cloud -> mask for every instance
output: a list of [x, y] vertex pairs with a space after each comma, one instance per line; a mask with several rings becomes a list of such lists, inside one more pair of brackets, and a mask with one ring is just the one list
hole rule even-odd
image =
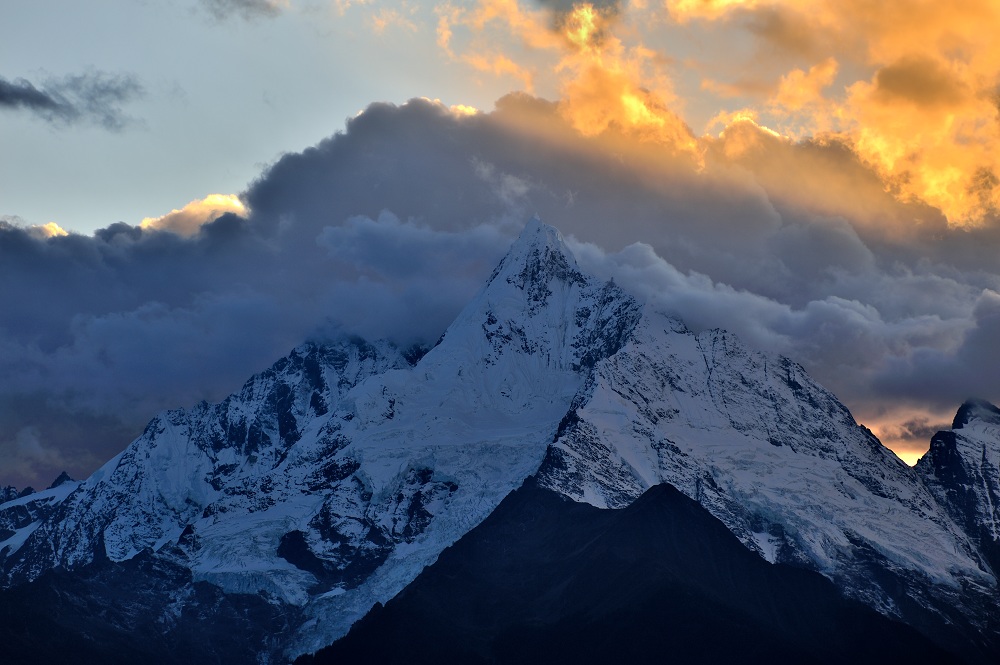
[[889, 103], [901, 101], [923, 106], [961, 106], [970, 92], [961, 80], [957, 80], [942, 64], [931, 58], [919, 56], [909, 56], [877, 70], [875, 77], [875, 93]]
[[12, 110], [25, 110], [57, 127], [79, 123], [95, 124], [112, 131], [119, 131], [136, 121], [123, 111], [122, 106], [144, 95], [143, 88], [134, 76], [95, 71], [80, 74], [48, 79], [41, 89], [24, 79], [9, 81], [0, 77], [0, 107]]
[[[793, 141], [744, 118], [729, 124], [719, 137], [700, 138], [698, 158], [613, 122], [597, 133], [582, 132], [562, 104], [517, 93], [499, 100], [493, 112], [465, 114], [428, 100], [373, 105], [315, 147], [282, 156], [236, 199], [206, 197], [139, 227], [116, 223], [90, 236], [47, 234], [9, 222], [0, 225], [0, 424], [0, 457], [22, 461], [3, 468], [4, 482], [44, 484], [64, 469], [79, 478], [122, 448], [157, 410], [220, 399], [299, 343], [343, 331], [405, 343], [432, 343], [482, 284], [527, 219], [535, 213], [567, 234], [585, 267], [618, 282], [655, 306], [677, 313], [696, 329], [724, 327], [754, 346], [790, 355], [840, 396], [863, 421], [898, 429], [920, 414], [936, 423], [971, 393], [997, 401], [1000, 386], [981, 371], [999, 360], [992, 342], [1000, 332], [1000, 279], [994, 267], [1000, 232], [990, 224], [972, 228], [949, 226], [939, 211], [919, 202], [899, 200], [849, 145], [836, 141]], [[21, 431], [37, 433], [41, 448], [18, 444]]]
[[1000, 353], [996, 346], [997, 335], [1000, 335], [1000, 293], [990, 289], [984, 289], [975, 300], [969, 320], [955, 343], [946, 347], [919, 347], [904, 355], [893, 358], [876, 378], [875, 387], [887, 394], [911, 398], [916, 396], [931, 402], [939, 394], [944, 391], [969, 397], [1000, 394], [1000, 379], [992, 372], [982, 370], [987, 367], [996, 367], [1000, 360]]
[[47, 238], [67, 235], [70, 233], [54, 222], [49, 222], [42, 225], [36, 225], [29, 227], [29, 230], [34, 230], [34, 232], [44, 238]]
[[235, 16], [248, 20], [252, 20], [260, 18], [270, 18], [278, 16], [281, 12], [289, 8], [291, 4], [290, 0], [202, 0], [203, 7], [218, 20], [223, 20]]
[[400, 9], [396, 9], [383, 7], [374, 12], [370, 18], [370, 24], [373, 31], [376, 35], [383, 35], [388, 28], [392, 27], [416, 33], [419, 29], [412, 16], [416, 13], [417, 7], [407, 4], [409, 3], [403, 2]]
[[[545, 2], [541, 10], [524, 7], [515, 0], [481, 0], [470, 8], [459, 9], [448, 7], [440, 12], [438, 43], [450, 57], [466, 63], [479, 71], [511, 76], [521, 81], [525, 90], [532, 91], [540, 70], [550, 69], [558, 75], [559, 111], [580, 132], [593, 136], [612, 128], [656, 142], [669, 149], [696, 155], [697, 146], [690, 129], [669, 106], [675, 99], [670, 79], [664, 74], [662, 58], [641, 43], [629, 44], [622, 40], [613, 29], [621, 19], [621, 7], [616, 2]], [[502, 51], [502, 44], [511, 39], [521, 42], [529, 53], [522, 57]], [[542, 65], [532, 61], [531, 53], [548, 55]], [[455, 46], [458, 34], [465, 38], [461, 46]]]
[[932, 411], [904, 406], [900, 406], [880, 413], [873, 414], [866, 424], [884, 444], [888, 446], [908, 464], [914, 464], [928, 450], [928, 443], [933, 435], [939, 431], [949, 429], [955, 413], [954, 407], [944, 410]]
[[[246, 195], [258, 224], [289, 229], [311, 218], [346, 219], [358, 213], [377, 220], [382, 204], [398, 216], [453, 233], [484, 222], [506, 232], [535, 211], [605, 257], [593, 263], [678, 312], [696, 327], [720, 326], [735, 330], [756, 345], [787, 353], [804, 363], [856, 408], [879, 398], [872, 385], [883, 372], [894, 376], [900, 359], [931, 350], [946, 354], [957, 348], [973, 325], [981, 292], [998, 286], [990, 253], [997, 243], [996, 231], [950, 229], [935, 209], [895, 198], [849, 147], [837, 142], [793, 142], [774, 135], [747, 121], [730, 126], [723, 137], [707, 145], [705, 162], [699, 165], [682, 154], [664, 153], [656, 143], [610, 129], [589, 137], [576, 130], [557, 105], [518, 94], [500, 101], [496, 112], [459, 120], [434, 105], [415, 102], [401, 108], [376, 105], [350, 123], [345, 133], [307, 152], [282, 159]], [[973, 385], [974, 368], [955, 365], [956, 385], [922, 384], [894, 397], [941, 407], [964, 399], [957, 384]]]
[[211, 194], [202, 199], [192, 201], [180, 209], [175, 209], [161, 217], [148, 217], [143, 219], [139, 225], [143, 229], [169, 231], [184, 236], [189, 236], [197, 233], [204, 224], [214, 221], [226, 213], [232, 213], [238, 215], [245, 215], [247, 211], [243, 204], [236, 195], [220, 194]]
[[747, 30], [759, 39], [766, 49], [778, 56], [796, 55], [812, 59], [818, 54], [829, 50], [828, 40], [822, 32], [814, 28], [808, 17], [797, 12], [789, 11], [779, 5], [775, 6], [755, 7], [753, 11], [747, 12], [739, 16], [738, 20], [742, 22]]
[[[664, 3], [477, 0], [437, 5], [437, 40], [444, 57], [520, 88], [483, 114], [426, 100], [370, 106], [335, 135], [302, 152], [283, 155], [238, 195], [213, 194], [135, 226], [118, 222], [87, 236], [65, 233], [56, 223], [30, 227], [14, 217], [0, 220], [0, 455], [14, 483], [46, 483], [63, 468], [80, 477], [116, 452], [160, 409], [219, 399], [303, 340], [344, 331], [407, 343], [433, 342], [484, 280], [525, 221], [535, 213], [564, 231], [586, 268], [616, 281], [652, 304], [679, 314], [693, 328], [727, 327], [755, 346], [789, 355], [807, 368], [898, 450], [917, 454], [923, 436], [971, 394], [1000, 401], [1000, 383], [984, 369], [1000, 363], [994, 342], [1000, 332], [1000, 215], [1000, 129], [996, 123], [999, 8], [973, 0], [950, 3], [810, 0], [668, 0]], [[136, 79], [97, 72], [34, 83], [0, 78], [0, 109], [33, 115], [57, 126], [89, 122], [114, 130], [131, 123], [123, 108], [143, 93]], [[292, 5], [278, 0], [205, 0], [201, 7], [218, 19], [276, 17]], [[373, 7], [368, 22], [375, 31], [421, 26], [412, 5]]]
[[0, 106], [16, 109], [21, 108], [45, 114], [57, 113], [62, 110], [60, 102], [50, 94], [37, 89], [28, 81], [24, 79], [18, 79], [12, 82], [0, 78]]
[[[684, 112], [693, 107], [708, 118], [749, 117], [789, 138], [835, 141], [853, 151], [901, 201], [919, 201], [939, 209], [950, 225], [961, 226], [989, 224], [1000, 206], [1000, 127], [997, 123], [996, 80], [1000, 46], [984, 36], [1000, 28], [1000, 10], [992, 4], [969, 0], [943, 5], [914, 0], [877, 4], [855, 0], [668, 0], [664, 3], [519, 2], [515, 0], [478, 0], [459, 9], [449, 6], [440, 12], [439, 43], [449, 56], [478, 70], [518, 80], [526, 92], [556, 93], [563, 112], [581, 132], [600, 133], [613, 125], [697, 156], [699, 148]], [[686, 98], [677, 94], [678, 85], [687, 88]]]
[[384, 211], [376, 220], [366, 217], [352, 217], [342, 224], [325, 227], [317, 237], [318, 245], [327, 250], [329, 258], [341, 268], [357, 271], [357, 280], [351, 287], [329, 292], [327, 302], [330, 311], [355, 312], [337, 322], [344, 329], [370, 339], [389, 336], [402, 343], [433, 343], [452, 321], [460, 309], [482, 285], [485, 278], [502, 257], [511, 239], [503, 230], [492, 224], [482, 224], [458, 231], [440, 231], [418, 223], [401, 221], [394, 215]]
[[823, 91], [833, 84], [838, 70], [838, 62], [832, 57], [828, 57], [805, 71], [801, 69], [794, 69], [782, 77], [777, 90], [771, 102], [773, 110], [782, 115], [801, 112], [807, 108], [825, 104]]

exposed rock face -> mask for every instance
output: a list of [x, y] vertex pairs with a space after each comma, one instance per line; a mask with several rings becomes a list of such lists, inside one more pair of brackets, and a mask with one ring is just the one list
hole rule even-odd
[[981, 400], [969, 400], [960, 407], [954, 419], [951, 430], [939, 432], [932, 437], [930, 450], [918, 461], [915, 469], [953, 520], [962, 527], [983, 554], [995, 575], [1000, 569], [1000, 408]]

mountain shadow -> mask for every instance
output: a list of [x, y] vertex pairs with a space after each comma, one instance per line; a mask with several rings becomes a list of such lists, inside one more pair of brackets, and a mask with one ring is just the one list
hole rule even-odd
[[655, 486], [626, 509], [602, 510], [566, 499], [529, 481], [508, 496], [491, 516], [446, 551], [397, 597], [376, 607], [343, 638], [312, 656], [300, 657], [298, 664], [359, 662], [400, 663], [660, 663], [775, 663], [962, 663], [912, 628], [840, 595], [833, 583], [816, 572], [767, 562], [743, 546], [720, 521], [669, 484]]

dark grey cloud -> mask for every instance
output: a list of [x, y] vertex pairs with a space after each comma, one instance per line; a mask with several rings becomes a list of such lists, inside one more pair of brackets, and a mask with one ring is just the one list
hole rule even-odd
[[[633, 275], [634, 288], [678, 311], [695, 326], [732, 328], [756, 345], [789, 354], [806, 365], [862, 415], [876, 412], [886, 376], [899, 378], [892, 399], [936, 409], [953, 408], [971, 392], [996, 400], [1000, 384], [984, 377], [979, 364], [962, 364], [954, 352], [973, 326], [983, 292], [1000, 289], [995, 257], [1000, 241], [996, 219], [974, 229], [950, 229], [940, 212], [918, 202], [897, 200], [847, 146], [833, 142], [787, 142], [747, 124], [709, 145], [703, 171], [654, 147], [611, 136], [583, 140], [564, 128], [555, 105], [515, 94], [499, 102], [495, 113], [460, 120], [429, 104], [373, 107], [348, 123], [347, 131], [306, 152], [282, 158], [246, 195], [258, 223], [273, 227], [320, 215], [342, 218], [358, 213], [375, 219], [383, 206], [403, 218], [454, 232], [482, 222], [509, 229], [533, 213], [600, 250], [592, 263]], [[931, 353], [948, 360], [955, 382], [911, 384], [903, 378], [914, 357]]]
[[0, 106], [17, 109], [22, 108], [35, 111], [51, 113], [60, 109], [60, 103], [50, 94], [41, 91], [36, 88], [28, 81], [24, 79], [17, 79], [12, 82], [0, 78]]
[[964, 322], [964, 329], [954, 345], [942, 346], [931, 345], [914, 348], [911, 353], [892, 358], [876, 378], [875, 388], [887, 394], [930, 401], [939, 399], [942, 394], [970, 397], [986, 396], [994, 402], [1000, 391], [1000, 377], [996, 371], [1000, 364], [1000, 305], [1000, 293], [993, 290], [983, 290], [975, 301], [969, 319]]
[[752, 33], [761, 39], [763, 43], [780, 52], [789, 52], [800, 55], [809, 56], [825, 52], [818, 39], [817, 30], [808, 24], [807, 19], [801, 13], [778, 6], [774, 7], [765, 6], [749, 11], [738, 11], [734, 18], [741, 23]]
[[934, 421], [925, 417], [919, 417], [904, 421], [890, 431], [889, 435], [896, 440], [911, 442], [917, 445], [926, 446], [933, 435], [939, 431], [950, 429], [952, 422], [944, 421]]
[[112, 131], [120, 130], [135, 120], [125, 113], [123, 106], [145, 94], [142, 85], [131, 75], [94, 71], [58, 78], [50, 78], [39, 88], [26, 79], [20, 78], [9, 81], [0, 76], [0, 108], [15, 111], [25, 111], [55, 125], [67, 125], [79, 123], [96, 124]]
[[236, 16], [248, 20], [275, 17], [288, 5], [280, 0], [202, 0], [203, 7], [217, 19], [221, 20]]
[[904, 100], [914, 104], [925, 106], [959, 105], [970, 92], [949, 70], [931, 58], [910, 57], [895, 62], [878, 70], [875, 79], [877, 95], [887, 101]]
[[1000, 333], [1000, 284], [995, 261], [1000, 242], [995, 221], [973, 230], [950, 229], [935, 210], [897, 201], [842, 145], [781, 142], [751, 127], [737, 128], [707, 147], [704, 168], [623, 136], [580, 137], [560, 119], [557, 105], [522, 95], [503, 98], [494, 113], [458, 117], [434, 102], [374, 105], [315, 147], [279, 158], [242, 195], [248, 215], [224, 214], [188, 237], [117, 223], [86, 236], [41, 237], [12, 220], [0, 224], [0, 456], [0, 484], [47, 484], [63, 468], [78, 478], [121, 449], [157, 410], [221, 398], [300, 342], [340, 331], [401, 342], [433, 342], [481, 285], [527, 219], [534, 213], [569, 236], [582, 264], [699, 328], [730, 328], [752, 345], [784, 353], [803, 363], [863, 418], [901, 406], [952, 410], [971, 393], [995, 401], [1000, 395], [995, 341]]

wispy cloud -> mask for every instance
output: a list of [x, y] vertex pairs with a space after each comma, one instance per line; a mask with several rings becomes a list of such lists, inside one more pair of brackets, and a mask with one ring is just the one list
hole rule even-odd
[[123, 110], [125, 105], [143, 96], [145, 90], [134, 76], [95, 71], [58, 78], [49, 78], [39, 87], [24, 78], [11, 80], [0, 78], [0, 109], [28, 112], [54, 125], [95, 124], [112, 131], [119, 131], [136, 121]]
[[412, 6], [404, 1], [399, 9], [383, 7], [374, 12], [370, 18], [370, 24], [373, 32], [377, 35], [383, 35], [387, 29], [393, 27], [411, 32], [418, 32], [419, 28], [413, 17], [416, 11], [416, 7]]
[[291, 0], [201, 0], [203, 8], [217, 19], [222, 20], [234, 17], [250, 20], [261, 18], [271, 18], [277, 16], [283, 11], [289, 8]]

